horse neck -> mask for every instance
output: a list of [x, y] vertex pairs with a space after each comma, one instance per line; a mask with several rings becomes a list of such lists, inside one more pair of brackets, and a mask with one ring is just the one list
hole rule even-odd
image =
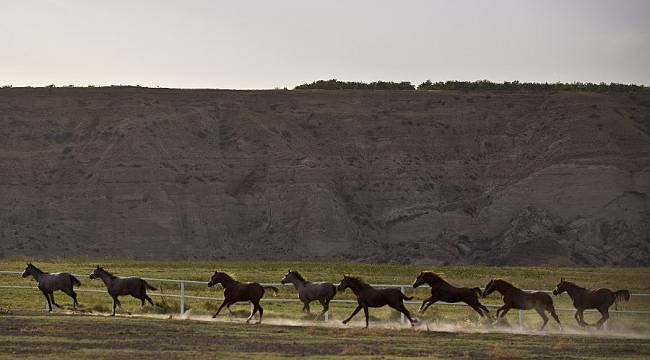
[[307, 281], [304, 281], [299, 279], [295, 277], [292, 277], [291, 282], [298, 291], [306, 287]]
[[431, 287], [437, 287], [447, 285], [447, 286], [450, 284], [446, 282], [446, 281], [439, 277], [438, 278], [431, 276], [431, 277], [425, 280], [425, 283]]
[[357, 296], [362, 290], [372, 288], [369, 284], [366, 284], [362, 282], [357, 280], [358, 281], [352, 281], [349, 287]]
[[100, 279], [104, 282], [107, 287], [111, 281], [112, 280], [116, 278], [116, 277], [112, 275], [107, 272], [103, 271], [102, 270], [99, 274]]
[[573, 299], [583, 296], [588, 290], [577, 285], [572, 283], [567, 283], [566, 291], [569, 296]]
[[39, 269], [35, 267], [30, 267], [28, 270], [31, 275], [33, 276], [36, 281], [40, 281], [41, 278], [45, 273]]
[[517, 292], [522, 292], [522, 290], [509, 283], [505, 281], [500, 281], [495, 284], [495, 290], [502, 294], [503, 295], [509, 294]]
[[237, 281], [229, 276], [224, 276], [224, 278], [221, 282], [224, 288], [226, 288], [234, 286], [239, 284], [241, 283]]

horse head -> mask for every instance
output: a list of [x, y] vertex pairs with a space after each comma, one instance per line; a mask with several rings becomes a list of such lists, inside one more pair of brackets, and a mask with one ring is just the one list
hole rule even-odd
[[559, 283], [558, 283], [556, 287], [553, 291], [553, 295], [557, 296], [561, 294], [567, 290], [567, 282], [563, 279], [565, 278], [561, 278]]
[[208, 283], [208, 287], [212, 287], [218, 284], [222, 284], [223, 286], [223, 281], [229, 277], [226, 273], [218, 271], [215, 271], [215, 272]]
[[26, 267], [23, 273], [22, 274], [22, 278], [25, 278], [31, 275], [31, 273], [30, 271], [33, 266], [30, 261], [29, 263], [26, 263]]
[[486, 297], [496, 290], [495, 287], [495, 280], [493, 279], [491, 279], [489, 283], [486, 285], [484, 290], [482, 294], [482, 297]]
[[348, 275], [344, 275], [342, 279], [337, 287], [337, 291], [339, 292], [343, 291], [351, 286], [352, 280], [352, 278], [347, 276]]
[[104, 270], [102, 267], [98, 266], [94, 270], [89, 276], [90, 279], [94, 279], [99, 278], [101, 274]]
[[281, 284], [284, 284], [291, 283], [293, 278], [293, 272], [290, 268], [287, 273], [281, 281]]
[[420, 272], [413, 284], [413, 288], [416, 288], [424, 284], [425, 282], [424, 278], [426, 272]]

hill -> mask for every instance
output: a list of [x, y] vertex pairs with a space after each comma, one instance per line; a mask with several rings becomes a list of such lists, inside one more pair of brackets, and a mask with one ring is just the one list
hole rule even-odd
[[77, 257], [123, 257], [162, 259], [318, 259], [436, 263], [624, 265], [650, 265], [650, 95], [646, 92], [630, 94], [546, 91], [320, 91], [316, 90], [268, 91], [184, 90], [135, 88], [17, 88], [0, 90], [0, 256]]

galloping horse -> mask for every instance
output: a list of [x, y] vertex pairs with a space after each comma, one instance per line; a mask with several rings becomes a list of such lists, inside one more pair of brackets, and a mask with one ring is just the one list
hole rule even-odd
[[61, 290], [73, 299], [73, 309], [79, 304], [77, 300], [77, 295], [74, 291], [74, 286], [80, 286], [81, 284], [77, 278], [68, 273], [48, 273], [40, 270], [29, 262], [21, 276], [25, 278], [31, 275], [38, 282], [38, 288], [46, 298], [48, 303], [49, 312], [52, 312], [52, 304], [60, 308], [60, 305], [57, 304], [54, 299], [53, 292], [57, 290]]
[[574, 316], [580, 327], [588, 326], [592, 326], [584, 321], [583, 312], [587, 309], [597, 309], [601, 314], [601, 318], [595, 325], [599, 330], [609, 318], [609, 308], [613, 304], [623, 301], [629, 301], [630, 295], [629, 290], [622, 290], [614, 291], [604, 288], [598, 289], [593, 291], [579, 286], [571, 282], [566, 281], [562, 277], [553, 292], [554, 295], [559, 295], [566, 291], [571, 298], [574, 306], [577, 310]]
[[272, 286], [263, 286], [258, 283], [246, 283], [238, 282], [229, 275], [223, 272], [215, 271], [208, 284], [208, 288], [220, 283], [224, 288], [224, 301], [212, 318], [216, 318], [216, 317], [225, 305], [230, 311], [229, 306], [237, 302], [248, 301], [254, 306], [249, 316], [246, 321], [248, 323], [253, 317], [255, 313], [259, 311], [260, 318], [257, 324], [262, 323], [263, 309], [259, 302], [267, 289], [273, 290], [275, 294], [280, 290]]
[[144, 306], [146, 300], [153, 306], [152, 300], [146, 293], [146, 289], [154, 290], [158, 290], [149, 284], [144, 280], [136, 277], [122, 278], [115, 276], [101, 267], [98, 266], [90, 275], [90, 279], [101, 278], [107, 288], [109, 294], [113, 300], [113, 311], [111, 316], [115, 316], [116, 306], [121, 306], [118, 296], [129, 295], [140, 300], [141, 302], [141, 306]]
[[385, 289], [377, 289], [368, 284], [364, 283], [361, 279], [349, 276], [344, 276], [337, 288], [339, 292], [349, 288], [353, 291], [357, 298], [358, 306], [346, 320], [343, 320], [343, 324], [347, 324], [362, 308], [364, 310], [366, 323], [365, 328], [368, 328], [369, 318], [368, 307], [378, 308], [387, 305], [399, 311], [405, 315], [413, 327], [416, 320], [412, 319], [409, 311], [404, 305], [403, 300], [411, 300], [413, 297], [407, 297], [398, 289], [391, 288]]
[[482, 317], [489, 313], [489, 309], [479, 302], [478, 297], [481, 293], [481, 289], [477, 287], [473, 288], [460, 288], [453, 286], [436, 274], [428, 271], [420, 273], [413, 284], [413, 287], [416, 288], [424, 284], [428, 284], [431, 288], [431, 296], [424, 300], [419, 310], [420, 313], [425, 312], [428, 307], [437, 301], [442, 301], [450, 303], [464, 302], [478, 313]]
[[289, 270], [285, 276], [281, 281], [282, 284], [292, 283], [298, 292], [299, 298], [303, 303], [303, 312], [310, 313], [309, 303], [313, 301], [318, 300], [323, 307], [322, 311], [318, 317], [323, 316], [328, 310], [330, 301], [336, 294], [336, 287], [330, 283], [319, 283], [319, 284], [308, 282], [296, 271]]
[[552, 299], [549, 295], [543, 292], [526, 292], [501, 279], [492, 279], [486, 286], [482, 296], [485, 297], [495, 291], [499, 292], [503, 297], [504, 305], [496, 311], [497, 320], [501, 317], [505, 316], [508, 311], [513, 308], [523, 310], [535, 309], [544, 322], [539, 331], [544, 330], [549, 318], [545, 315], [545, 311], [548, 311], [562, 329], [562, 326], [555, 310]]

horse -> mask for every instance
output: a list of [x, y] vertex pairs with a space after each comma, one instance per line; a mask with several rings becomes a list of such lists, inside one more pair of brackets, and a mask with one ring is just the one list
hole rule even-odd
[[411, 300], [412, 298], [405, 295], [398, 289], [393, 288], [383, 289], [377, 289], [365, 283], [360, 279], [356, 277], [348, 276], [344, 276], [336, 290], [340, 292], [350, 288], [357, 297], [358, 306], [347, 319], [343, 320], [343, 324], [347, 324], [362, 308], [365, 314], [365, 328], [368, 328], [369, 322], [368, 307], [378, 308], [387, 305], [397, 310], [405, 315], [413, 327], [417, 320], [412, 319], [409, 311], [404, 305], [403, 300]]
[[526, 292], [503, 280], [499, 279], [492, 279], [486, 286], [482, 297], [486, 297], [495, 291], [499, 292], [503, 297], [504, 305], [497, 310], [496, 315], [497, 320], [505, 316], [508, 311], [513, 308], [523, 310], [535, 309], [544, 322], [539, 331], [543, 330], [548, 321], [548, 317], [545, 315], [545, 311], [548, 311], [562, 329], [562, 325], [555, 310], [552, 298], [547, 293], [541, 292]]
[[230, 310], [229, 306], [237, 302], [248, 301], [254, 306], [248, 318], [247, 317], [246, 323], [250, 322], [254, 315], [259, 311], [260, 320], [255, 324], [259, 324], [262, 322], [263, 310], [260, 301], [264, 294], [266, 289], [271, 289], [276, 295], [279, 290], [277, 287], [269, 286], [263, 286], [258, 283], [244, 283], [237, 281], [229, 275], [223, 272], [215, 271], [208, 284], [208, 288], [220, 283], [224, 288], [224, 301], [212, 317], [215, 319], [225, 305]]
[[310, 310], [309, 303], [318, 299], [323, 308], [322, 312], [316, 318], [323, 316], [329, 309], [329, 304], [331, 300], [336, 294], [336, 286], [330, 283], [321, 283], [317, 284], [306, 281], [297, 271], [290, 270], [281, 281], [282, 284], [292, 283], [298, 292], [299, 299], [304, 303], [303, 312], [310, 314]]
[[594, 326], [584, 322], [583, 312], [587, 309], [597, 309], [601, 315], [601, 319], [595, 325], [599, 330], [609, 318], [609, 308], [613, 304], [618, 304], [618, 302], [630, 300], [630, 292], [627, 290], [621, 290], [615, 291], [605, 288], [594, 290], [590, 290], [579, 286], [574, 283], [566, 281], [562, 277], [553, 292], [556, 297], [566, 291], [573, 302], [574, 306], [577, 310], [574, 316], [580, 327], [589, 326]]
[[79, 280], [69, 273], [50, 273], [44, 272], [29, 262], [21, 276], [25, 278], [31, 275], [38, 282], [38, 288], [46, 298], [48, 305], [49, 312], [52, 312], [52, 304], [59, 308], [62, 307], [55, 302], [53, 294], [54, 291], [60, 290], [72, 298], [74, 310], [78, 304], [77, 295], [74, 290], [74, 286], [80, 286], [81, 284]]
[[101, 267], [97, 266], [95, 270], [89, 275], [90, 279], [100, 278], [104, 283], [107, 288], [109, 294], [113, 300], [113, 311], [111, 316], [115, 316], [117, 306], [122, 306], [118, 298], [120, 296], [129, 295], [140, 300], [142, 308], [145, 304], [145, 300], [149, 302], [152, 306], [154, 305], [152, 300], [146, 293], [146, 289], [154, 290], [158, 290], [142, 279], [134, 277], [122, 278], [115, 276]]
[[478, 299], [478, 295], [482, 293], [480, 288], [461, 288], [453, 286], [436, 274], [428, 271], [426, 271], [419, 274], [412, 286], [416, 288], [424, 284], [428, 284], [431, 288], [431, 296], [424, 300], [418, 311], [420, 313], [424, 313], [429, 306], [438, 301], [442, 301], [450, 303], [464, 302], [474, 310], [482, 317], [490, 314], [488, 308], [481, 304]]

